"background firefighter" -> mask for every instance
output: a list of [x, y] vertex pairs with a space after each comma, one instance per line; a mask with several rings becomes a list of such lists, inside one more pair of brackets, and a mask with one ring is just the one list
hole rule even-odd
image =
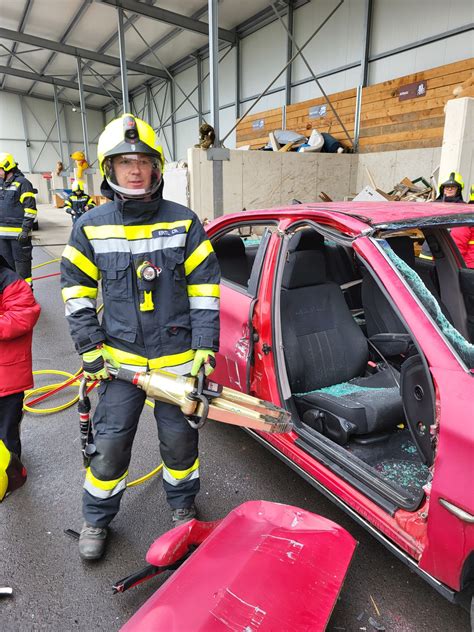
[[19, 169], [12, 155], [8, 153], [0, 153], [0, 253], [25, 281], [31, 284], [31, 268], [32, 254], [31, 233], [37, 214], [34, 188]]
[[73, 224], [76, 222], [79, 217], [92, 208], [96, 206], [94, 201], [84, 190], [82, 182], [75, 180], [72, 185], [72, 193], [65, 199], [64, 206], [66, 213], [70, 214], [72, 218]]
[[[179, 374], [196, 374], [203, 364], [208, 375], [219, 338], [219, 269], [216, 256], [197, 216], [187, 207], [162, 199], [164, 155], [151, 126], [127, 113], [107, 125], [99, 140], [98, 159], [101, 172], [104, 176], [103, 193], [113, 201], [88, 212], [76, 222], [62, 260], [62, 291], [71, 332], [77, 350], [82, 356], [85, 375], [103, 380], [99, 389], [99, 400], [93, 420], [96, 451], [87, 470], [83, 496], [84, 523], [79, 542], [79, 552], [84, 559], [98, 559], [104, 552], [107, 526], [117, 513], [126, 483], [133, 440], [146, 394], [131, 384], [118, 380], [110, 380], [106, 360], [139, 370], [164, 369]], [[190, 427], [179, 408], [156, 401], [155, 408], [163, 467], [163, 483], [175, 525], [195, 516], [194, 500], [199, 488], [198, 432]], [[104, 312], [102, 323], [97, 319], [96, 304], [99, 277], [102, 281]]]

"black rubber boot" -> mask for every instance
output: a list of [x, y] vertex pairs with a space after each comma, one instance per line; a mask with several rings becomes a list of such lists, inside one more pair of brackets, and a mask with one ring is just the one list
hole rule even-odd
[[180, 508], [172, 509], [172, 517], [173, 527], [179, 526], [191, 520], [196, 517], [196, 508], [193, 503], [190, 507], [184, 508]]
[[87, 560], [99, 560], [103, 555], [105, 550], [107, 534], [108, 534], [107, 529], [93, 526], [86, 523], [84, 523], [79, 538], [79, 552], [82, 559]]

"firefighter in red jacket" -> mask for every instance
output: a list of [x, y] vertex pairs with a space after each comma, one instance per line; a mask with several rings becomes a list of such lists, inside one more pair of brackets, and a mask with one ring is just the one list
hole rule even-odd
[[17, 273], [12, 270], [5, 259], [0, 255], [0, 439], [9, 451], [20, 457], [21, 453], [20, 430], [20, 424], [22, 417], [24, 391], [33, 386], [32, 365], [32, 331], [39, 317], [41, 308], [34, 298], [31, 288]]

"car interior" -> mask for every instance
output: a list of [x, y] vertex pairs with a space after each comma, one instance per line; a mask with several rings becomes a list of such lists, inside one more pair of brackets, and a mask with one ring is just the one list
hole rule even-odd
[[[280, 297], [281, 333], [285, 366], [281, 367], [292, 394], [288, 404], [293, 413], [301, 447], [335, 468], [377, 502], [389, 502], [388, 509], [399, 506], [414, 510], [423, 498], [423, 487], [429, 480], [435, 449], [430, 429], [435, 422], [434, 389], [426, 362], [396, 308], [375, 275], [350, 246], [336, 241], [308, 226], [296, 228], [289, 241], [282, 274]], [[448, 230], [425, 233], [418, 230], [392, 232], [380, 236], [380, 243], [463, 360], [474, 367], [473, 325], [474, 318], [474, 270], [468, 270], [447, 254], [447, 248], [456, 252]], [[213, 244], [221, 266], [222, 278], [245, 290], [266, 227], [245, 226], [219, 237]], [[421, 244], [428, 235], [433, 260], [420, 259]]]

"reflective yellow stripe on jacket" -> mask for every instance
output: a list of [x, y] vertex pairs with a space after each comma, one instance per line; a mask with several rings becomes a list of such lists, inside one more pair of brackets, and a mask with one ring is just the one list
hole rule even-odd
[[67, 259], [83, 272], [85, 274], [91, 278], [96, 281], [100, 278], [100, 274], [99, 270], [95, 264], [91, 261], [83, 254], [75, 248], [69, 245], [67, 245], [62, 255], [66, 259]]
[[219, 310], [220, 285], [216, 284], [191, 284], [187, 286], [187, 291], [191, 310], [192, 309], [204, 309]]
[[193, 271], [195, 269], [208, 257], [210, 253], [214, 252], [211, 244], [209, 240], [205, 240], [198, 246], [190, 256], [186, 259], [184, 263], [186, 276], [190, 275]]

